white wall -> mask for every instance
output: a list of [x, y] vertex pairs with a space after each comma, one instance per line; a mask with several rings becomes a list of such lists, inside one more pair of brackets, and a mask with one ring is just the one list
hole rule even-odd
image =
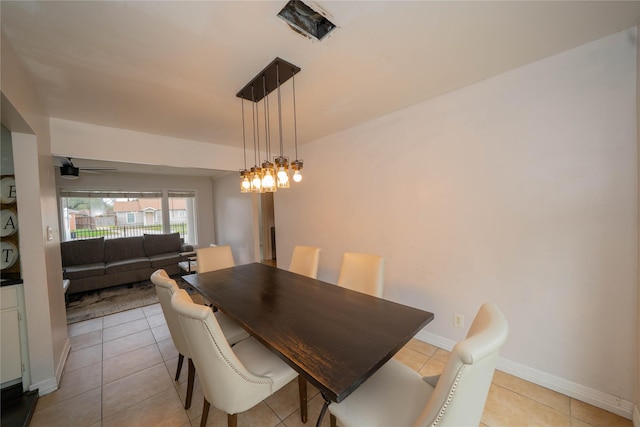
[[335, 283], [344, 251], [372, 252], [387, 257], [384, 297], [436, 313], [435, 318], [422, 335], [446, 344], [462, 339], [466, 330], [453, 327], [453, 313], [464, 313], [468, 326], [480, 305], [487, 300], [499, 304], [509, 321], [512, 333], [502, 352], [505, 367], [540, 374], [549, 382], [558, 381], [562, 390], [630, 417], [633, 398], [637, 331], [638, 287], [638, 181], [635, 28], [424, 102], [300, 147], [306, 172], [303, 184], [275, 194], [278, 260], [289, 260], [294, 244], [321, 246], [319, 279]]
[[[54, 391], [57, 387], [69, 348], [63, 290], [61, 283], [62, 274], [58, 233], [58, 220], [53, 171], [50, 165], [50, 139], [48, 118], [43, 115], [43, 110], [33, 85], [27, 76], [10, 44], [2, 36], [2, 87], [3, 103], [2, 120], [12, 132], [16, 185], [18, 193], [18, 207], [20, 227], [20, 251], [27, 320], [31, 389], [38, 389], [41, 395]], [[47, 226], [54, 230], [52, 241], [46, 238]]]
[[170, 190], [196, 190], [196, 211], [197, 245], [206, 245], [214, 241], [213, 201], [212, 196], [212, 183], [209, 178], [187, 177], [164, 175], [133, 174], [104, 172], [100, 174], [81, 173], [79, 179], [69, 180], [56, 176], [56, 184], [58, 189], [81, 189], [85, 190], [90, 189], [121, 190], [156, 191], [165, 189]]
[[213, 185], [215, 234], [215, 245], [231, 245], [235, 263], [239, 265], [259, 261], [259, 243], [257, 194], [240, 194], [240, 187], [239, 174], [235, 172], [221, 178], [214, 180]]
[[71, 121], [55, 118], [51, 118], [51, 145], [53, 155], [151, 165], [197, 168], [219, 170], [238, 170], [243, 161], [243, 152], [241, 148], [237, 148], [128, 130]]

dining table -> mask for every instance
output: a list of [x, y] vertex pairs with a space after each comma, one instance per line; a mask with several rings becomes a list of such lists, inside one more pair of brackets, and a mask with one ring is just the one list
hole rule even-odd
[[[216, 308], [234, 320], [320, 391], [325, 402], [317, 421], [319, 427], [330, 402], [341, 402], [370, 377], [389, 360], [426, 325], [434, 319], [433, 313], [345, 288], [262, 263], [251, 263], [214, 271], [187, 275], [181, 277]], [[303, 413], [303, 421], [308, 416]]]

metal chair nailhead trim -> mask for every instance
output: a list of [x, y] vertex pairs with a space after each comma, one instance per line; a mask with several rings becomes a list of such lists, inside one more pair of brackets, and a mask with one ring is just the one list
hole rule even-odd
[[233, 365], [224, 354], [213, 336], [213, 333], [205, 322], [204, 325], [215, 345], [218, 352], [233, 371], [244, 380], [250, 383], [260, 384], [264, 384], [269, 385], [270, 389], [273, 394], [273, 381], [266, 380], [254, 381], [248, 378]]
[[466, 365], [463, 365], [457, 375], [453, 385], [448, 395], [447, 399], [445, 403], [439, 412], [437, 417], [431, 427], [438, 425], [445, 413], [448, 406], [451, 402], [454, 394], [456, 390], [458, 382], [464, 370]]

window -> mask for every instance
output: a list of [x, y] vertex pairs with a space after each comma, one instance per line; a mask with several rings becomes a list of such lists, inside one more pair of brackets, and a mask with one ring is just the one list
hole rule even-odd
[[185, 243], [191, 244], [195, 243], [196, 230], [195, 211], [195, 191], [168, 191], [168, 203], [171, 228], [172, 233], [178, 231], [184, 239]]
[[102, 237], [106, 239], [151, 234], [178, 232], [185, 243], [196, 244], [195, 197], [195, 191], [163, 191], [145, 192], [86, 190], [60, 190], [60, 196], [63, 236], [63, 240], [70, 240]]

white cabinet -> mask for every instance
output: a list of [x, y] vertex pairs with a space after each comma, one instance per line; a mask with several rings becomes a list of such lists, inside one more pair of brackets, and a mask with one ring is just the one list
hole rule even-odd
[[24, 362], [28, 359], [26, 347], [26, 333], [24, 313], [24, 302], [22, 284], [0, 287], [0, 383], [4, 386], [20, 382], [23, 376]]

